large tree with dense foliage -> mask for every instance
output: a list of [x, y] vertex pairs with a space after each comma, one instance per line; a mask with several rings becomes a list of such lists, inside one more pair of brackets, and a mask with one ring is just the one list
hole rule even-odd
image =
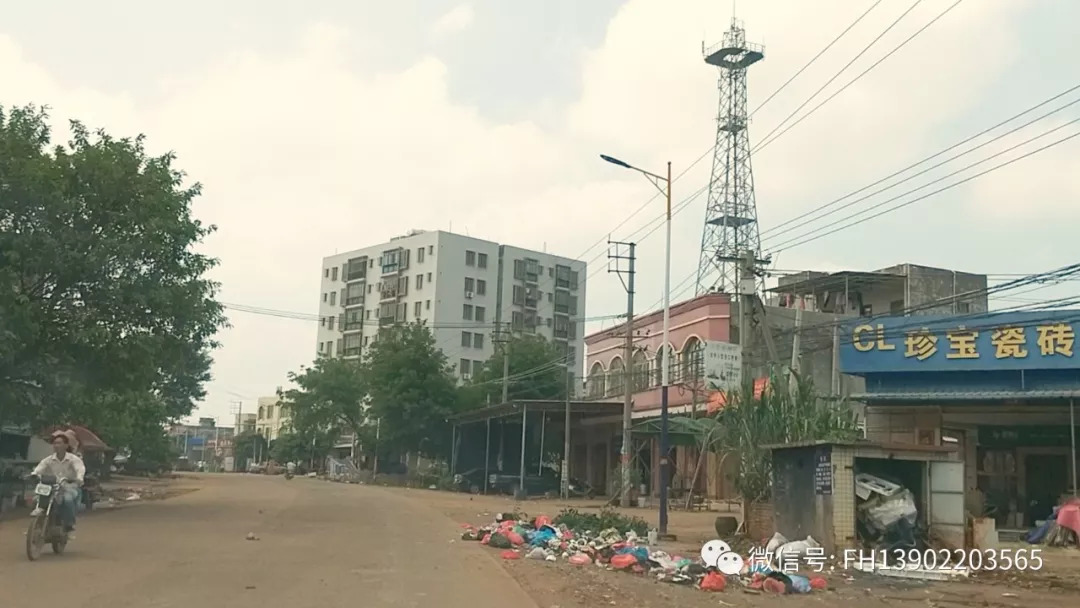
[[447, 418], [460, 409], [460, 397], [452, 369], [442, 351], [438, 349], [431, 330], [420, 322], [405, 325], [383, 328], [364, 356], [363, 368], [368, 380], [369, 420], [379, 420], [380, 427], [379, 440], [381, 449], [419, 452], [428, 456], [448, 456], [451, 439]]
[[142, 137], [118, 139], [73, 122], [67, 145], [54, 144], [45, 110], [33, 107], [0, 108], [0, 415], [5, 421], [35, 425], [89, 421], [115, 447], [157, 441], [165, 422], [188, 415], [204, 394], [216, 332], [227, 323], [215, 296], [217, 285], [205, 276], [218, 262], [195, 249], [214, 229], [192, 217], [190, 206], [201, 190], [198, 184], [185, 184], [185, 176], [173, 166], [175, 155], [149, 156]]
[[282, 405], [289, 413], [289, 428], [309, 442], [315, 439], [317, 444], [325, 443], [318, 440], [329, 432], [363, 434], [367, 417], [365, 400], [369, 390], [369, 381], [360, 361], [321, 356], [311, 366], [289, 374], [289, 379], [296, 387], [280, 393]]
[[[508, 399], [556, 400], [565, 398], [568, 382], [563, 358], [555, 344], [538, 335], [514, 335], [506, 345], [509, 372]], [[474, 403], [498, 403], [502, 400], [503, 354], [498, 349], [493, 356], [473, 375], [469, 385], [463, 388], [467, 399]]]

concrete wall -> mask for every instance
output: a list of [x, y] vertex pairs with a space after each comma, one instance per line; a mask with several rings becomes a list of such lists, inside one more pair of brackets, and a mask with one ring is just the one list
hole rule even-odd
[[[834, 329], [837, 317], [830, 313], [803, 311], [799, 333], [800, 339], [800, 365], [801, 373], [812, 380], [816, 389], [822, 394], [830, 394], [833, 388], [832, 381], [834, 358], [833, 343]], [[765, 306], [765, 316], [775, 346], [778, 363], [784, 366], [790, 366], [796, 332], [796, 310], [790, 308]], [[768, 351], [759, 334], [753, 334], [749, 357], [749, 366], [756, 378], [769, 374]], [[866, 388], [863, 378], [840, 374], [839, 395], [846, 395], [863, 392]], [[732, 304], [733, 334], [738, 334], [738, 304]]]
[[[982, 275], [910, 264], [903, 264], [883, 269], [879, 272], [902, 274], [907, 275], [906, 296], [907, 308], [918, 308], [943, 299], [967, 293], [974, 293], [970, 297], [916, 311], [912, 314], [927, 315], [944, 315], [983, 312], [988, 311], [987, 284], [987, 277]], [[888, 308], [879, 310], [875, 305], [874, 314], [886, 312]]]

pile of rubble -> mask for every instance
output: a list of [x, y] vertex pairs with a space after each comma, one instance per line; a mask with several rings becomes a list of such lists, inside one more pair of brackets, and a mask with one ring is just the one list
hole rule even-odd
[[[602, 530], [574, 530], [545, 516], [529, 519], [520, 514], [498, 514], [493, 524], [481, 527], [465, 525], [462, 540], [476, 542], [501, 551], [501, 558], [508, 560], [525, 559], [552, 562], [564, 561], [576, 566], [592, 565], [609, 570], [622, 571], [651, 577], [659, 581], [696, 587], [709, 591], [722, 591], [729, 585], [737, 585], [749, 590], [779, 593], [803, 593], [826, 587], [825, 580], [784, 573], [763, 563], [746, 564], [722, 541], [712, 541], [703, 548], [700, 556], [689, 558], [657, 550], [633, 531], [623, 533], [614, 528]], [[733, 557], [737, 565], [724, 561]]]

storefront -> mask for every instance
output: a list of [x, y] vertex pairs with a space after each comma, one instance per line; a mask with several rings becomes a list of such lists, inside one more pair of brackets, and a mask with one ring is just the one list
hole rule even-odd
[[1023, 529], [1046, 517], [1061, 498], [1076, 493], [1076, 402], [1080, 400], [1080, 359], [1075, 352], [1076, 327], [1080, 322], [1080, 310], [1063, 310], [936, 317], [879, 317], [854, 320], [844, 327], [840, 358], [842, 372], [866, 378], [866, 393], [855, 397], [865, 402], [868, 440], [934, 446], [953, 445], [964, 455], [965, 505], [968, 511], [995, 518], [998, 529]]

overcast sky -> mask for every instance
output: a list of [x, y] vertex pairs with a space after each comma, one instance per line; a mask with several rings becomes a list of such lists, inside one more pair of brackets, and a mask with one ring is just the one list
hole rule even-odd
[[[604, 238], [639, 240], [638, 309], [648, 309], [661, 300], [663, 231], [642, 237], [662, 210], [660, 201], [631, 217], [654, 193], [647, 181], [599, 161], [597, 153], [611, 154], [658, 172], [669, 159], [679, 174], [712, 146], [717, 103], [716, 70], [702, 62], [701, 44], [718, 42], [731, 19], [731, 3], [712, 0], [549, 0], [542, 2], [407, 0], [328, 0], [309, 4], [272, 0], [166, 4], [124, 0], [56, 4], [1, 1], [0, 12], [0, 104], [47, 103], [60, 127], [70, 116], [118, 135], [146, 134], [152, 152], [176, 151], [179, 166], [205, 185], [195, 213], [220, 228], [204, 248], [223, 262], [216, 272], [224, 302], [316, 314], [322, 256], [387, 240], [412, 228], [446, 229], [584, 259], [592, 266], [586, 314], [592, 317], [621, 313], [625, 298], [618, 280], [604, 272]], [[1069, 0], [966, 0], [906, 46], [753, 158], [762, 231], [840, 197], [1078, 84], [1080, 3]], [[787, 249], [783, 242], [885, 200], [1080, 116], [1080, 103], [936, 171], [796, 231], [762, 236], [779, 269], [873, 269], [907, 261], [985, 273], [1030, 273], [1076, 261], [1080, 248], [1080, 138], [880, 218], [800, 246]], [[247, 411], [315, 353], [315, 322], [232, 312], [202, 414], [227, 418], [231, 401], [243, 400]], [[749, 71], [750, 108], [756, 107], [870, 5], [872, 0], [758, 0], [738, 3], [749, 40], [766, 45], [766, 59]], [[753, 117], [751, 141], [761, 140], [915, 1], [883, 0], [855, 29]], [[952, 4], [955, 0], [925, 0], [802, 111], [807, 112]], [[697, 198], [674, 217], [673, 285], [681, 285], [696, 267], [705, 199]], [[886, 208], [1080, 130], [1074, 124], [958, 176], [881, 207]], [[676, 203], [707, 183], [708, 155], [675, 184]], [[1017, 296], [1022, 299], [1074, 295], [1076, 283]]]

